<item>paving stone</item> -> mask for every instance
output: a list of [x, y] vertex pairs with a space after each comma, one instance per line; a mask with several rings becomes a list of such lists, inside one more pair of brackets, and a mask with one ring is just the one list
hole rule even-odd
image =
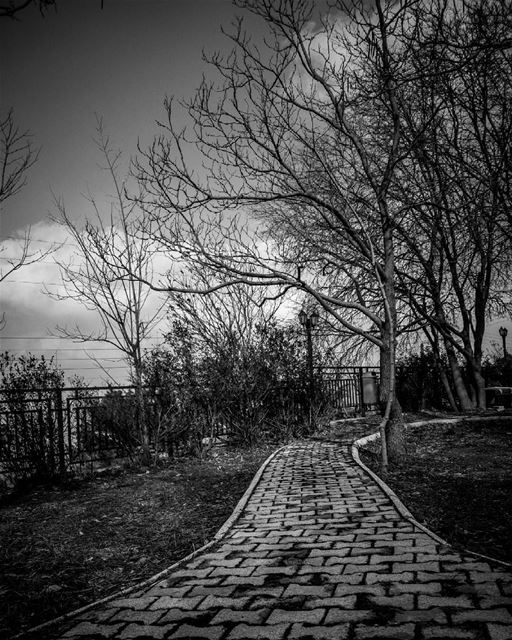
[[408, 611], [397, 611], [393, 618], [393, 623], [405, 623], [410, 622], [414, 623], [421, 622], [433, 622], [441, 624], [445, 624], [448, 622], [446, 613], [441, 608], [433, 608], [435, 609]]
[[371, 584], [389, 582], [397, 583], [401, 584], [402, 583], [411, 582], [414, 580], [414, 576], [412, 572], [404, 572], [399, 574], [393, 573], [368, 573], [366, 577], [366, 583]]
[[389, 591], [390, 595], [397, 595], [405, 593], [420, 594], [428, 595], [439, 594], [441, 593], [441, 584], [433, 582], [431, 583], [426, 583], [422, 584], [414, 583], [399, 583], [390, 585]]
[[388, 563], [390, 562], [405, 563], [413, 562], [414, 557], [412, 553], [401, 553], [403, 554], [391, 555], [372, 555], [370, 559], [370, 564], [377, 564], [385, 562]]
[[294, 624], [291, 629], [287, 637], [287, 640], [310, 640], [312, 637], [315, 640], [346, 640], [349, 636], [350, 628], [350, 624], [336, 625], [328, 627], [324, 626], [305, 626], [301, 624]]
[[385, 596], [385, 587], [381, 585], [370, 585], [364, 584], [356, 585], [338, 584], [335, 589], [334, 597], [339, 597], [362, 594], [373, 595], [379, 596], [380, 595]]
[[150, 606], [151, 610], [176, 608], [186, 610], [191, 610], [196, 609], [201, 601], [204, 600], [204, 596], [176, 598], [174, 597], [164, 596], [158, 599]]
[[330, 584], [326, 584], [318, 586], [290, 584], [286, 588], [282, 597], [288, 597], [297, 595], [314, 596], [319, 598], [328, 597], [333, 593], [334, 586]]
[[467, 596], [463, 595], [453, 597], [420, 595], [418, 597], [418, 608], [425, 609], [436, 607], [461, 608], [473, 608], [473, 604]]
[[512, 640], [512, 625], [488, 624], [487, 629], [491, 640]]
[[414, 596], [410, 594], [401, 594], [403, 595], [387, 596], [368, 596], [368, 601], [373, 605], [380, 608], [384, 607], [392, 609], [400, 609], [409, 610], [414, 607]]
[[370, 610], [348, 610], [337, 608], [328, 609], [324, 624], [328, 625], [333, 624], [349, 622], [356, 622], [375, 619], [375, 613]]
[[291, 566], [281, 567], [276, 567], [260, 566], [255, 569], [254, 574], [255, 576], [268, 575], [292, 575], [296, 572], [296, 568]]
[[164, 613], [163, 617], [158, 621], [160, 625], [172, 622], [182, 623], [187, 622], [197, 622], [199, 625], [199, 621], [209, 622], [211, 619], [213, 614], [211, 612], [194, 610], [196, 611], [188, 611], [180, 609], [170, 609]]
[[197, 639], [202, 638], [210, 640], [218, 640], [225, 634], [225, 628], [221, 626], [207, 626], [209, 627], [195, 626], [186, 624], [181, 626], [168, 637], [174, 639], [174, 638]]
[[209, 586], [198, 585], [191, 590], [188, 595], [193, 597], [194, 596], [203, 596], [210, 595], [225, 596], [223, 597], [229, 596], [237, 589], [236, 585], [214, 586], [213, 587]]
[[440, 562], [417, 562], [403, 563], [397, 562], [393, 564], [393, 571], [397, 572], [397, 573], [405, 571], [427, 571], [436, 572], [440, 571]]
[[473, 640], [482, 635], [476, 630], [464, 629], [445, 626], [438, 626], [434, 627], [423, 627], [423, 637], [427, 640]]
[[211, 621], [212, 625], [235, 622], [237, 623], [260, 624], [269, 616], [269, 609], [261, 609], [248, 611], [225, 609], [220, 610]]
[[249, 567], [238, 567], [234, 568], [222, 567], [217, 567], [211, 570], [211, 577], [226, 576], [230, 576], [249, 577], [253, 572], [255, 568], [251, 566]]
[[167, 596], [182, 597], [193, 588], [191, 585], [181, 586], [178, 587], [174, 586], [159, 585], [155, 585], [154, 587], [148, 590], [145, 594], [147, 596], [152, 596], [159, 597], [167, 595]]
[[302, 610], [275, 609], [271, 613], [265, 624], [295, 623], [299, 622], [303, 623], [304, 622], [312, 624], [319, 624], [324, 616], [325, 612], [325, 609]]
[[135, 609], [140, 610], [148, 609], [157, 599], [156, 597], [152, 597], [144, 596], [145, 597], [133, 598], [123, 598], [111, 601], [109, 602], [110, 607], [127, 608]]
[[316, 598], [311, 600], [307, 599], [304, 605], [306, 609], [307, 608], [315, 608], [324, 606], [327, 607], [336, 607], [343, 608], [347, 609], [354, 608], [356, 603], [357, 597], [355, 594], [350, 596], [334, 597]]
[[123, 625], [123, 623], [109, 625], [103, 624], [98, 624], [91, 622], [82, 622], [67, 631], [64, 635], [64, 637], [80, 637], [85, 638], [93, 636], [98, 636], [104, 638], [113, 638]]
[[492, 622], [506, 624], [512, 624], [512, 616], [509, 611], [503, 608], [497, 608], [499, 609], [479, 610], [474, 609], [471, 611], [457, 612], [452, 615], [452, 624], [463, 624], [467, 622]]
[[491, 572], [470, 571], [469, 573], [470, 581], [474, 583], [489, 582], [495, 581], [500, 579], [503, 574], [497, 571]]
[[415, 624], [403, 624], [405, 625], [389, 626], [366, 626], [360, 625], [356, 626], [354, 637], [357, 640], [376, 638], [382, 639], [387, 638], [393, 640], [414, 640], [415, 634]]
[[469, 562], [449, 563], [443, 564], [444, 570], [449, 571], [470, 571], [490, 573], [491, 569], [488, 563], [478, 562]]
[[228, 640], [242, 640], [246, 639], [271, 640], [282, 640], [285, 636], [290, 626], [289, 624], [278, 624], [270, 626], [259, 626], [255, 625], [239, 624], [232, 629], [228, 636]]
[[191, 578], [195, 580], [198, 579], [205, 578], [214, 571], [212, 567], [208, 567], [203, 569], [181, 569], [173, 573], [173, 577], [178, 578], [178, 577]]
[[246, 585], [256, 587], [264, 585], [266, 579], [262, 576], [252, 576], [249, 578], [245, 578], [238, 576], [228, 576], [223, 580], [222, 585], [236, 585], [234, 586], [242, 585]]
[[152, 625], [163, 615], [163, 611], [140, 611], [129, 609], [125, 609], [120, 611], [112, 618], [111, 622], [131, 622]]
[[116, 637], [120, 640], [127, 640], [143, 638], [149, 638], [157, 640], [162, 640], [167, 638], [176, 625], [166, 625], [162, 626], [158, 625], [143, 625], [131, 623], [120, 632]]
[[225, 597], [213, 595], [209, 595], [198, 605], [198, 609], [201, 610], [215, 608], [238, 609], [243, 609], [251, 598], [245, 597], [234, 598], [230, 597]]

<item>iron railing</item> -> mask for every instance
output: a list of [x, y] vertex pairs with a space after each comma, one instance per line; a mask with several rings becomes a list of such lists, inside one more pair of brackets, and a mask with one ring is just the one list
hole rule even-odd
[[132, 386], [107, 387], [0, 390], [0, 477], [32, 475], [55, 476], [111, 459], [130, 456], [139, 452], [143, 441], [153, 450], [174, 455], [220, 437], [250, 441], [251, 428], [256, 435], [263, 422], [266, 433], [285, 425], [291, 435], [300, 433], [302, 423], [312, 425], [312, 412], [321, 408], [350, 411], [363, 415], [377, 406], [377, 367], [324, 367], [316, 373], [313, 389], [284, 387], [272, 388], [244, 403], [235, 397], [231, 398], [231, 404], [214, 411], [212, 406], [203, 406], [201, 402], [187, 408], [178, 416], [173, 414], [173, 405], [165, 398], [148, 389], [141, 391]]
[[369, 411], [377, 410], [378, 404], [379, 366], [327, 366], [319, 368], [317, 384], [324, 400], [331, 407], [338, 410], [350, 410], [363, 416]]

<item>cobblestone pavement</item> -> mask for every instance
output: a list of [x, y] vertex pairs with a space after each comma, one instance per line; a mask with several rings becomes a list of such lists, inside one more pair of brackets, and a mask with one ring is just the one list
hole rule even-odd
[[494, 640], [512, 639], [512, 573], [492, 562], [461, 553], [440, 544], [400, 516], [389, 499], [350, 457], [350, 436], [342, 442], [312, 441], [289, 445], [279, 452], [266, 468], [241, 516], [221, 541], [152, 586], [116, 600], [112, 600], [60, 624], [57, 628], [41, 630], [34, 637], [75, 639], [92, 638], [135, 639], [208, 638], [214, 640], [263, 639], [267, 640], [324, 639], [328, 640], [397, 639], [425, 640], [438, 639], [471, 639]]

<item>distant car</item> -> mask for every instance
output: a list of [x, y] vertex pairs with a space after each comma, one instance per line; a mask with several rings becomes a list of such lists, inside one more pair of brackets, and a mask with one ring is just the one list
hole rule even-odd
[[488, 408], [500, 406], [506, 408], [512, 408], [512, 387], [488, 387], [485, 389], [486, 395], [486, 403]]

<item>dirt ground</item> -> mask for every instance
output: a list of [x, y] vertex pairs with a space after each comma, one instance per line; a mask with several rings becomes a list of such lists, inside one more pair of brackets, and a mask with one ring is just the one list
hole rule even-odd
[[[509, 421], [474, 422], [470, 421], [454, 425], [432, 425], [408, 429], [407, 438], [408, 455], [403, 464], [390, 470], [383, 478], [412, 513], [417, 520], [454, 545], [503, 560], [512, 562], [512, 415]], [[361, 459], [380, 476], [378, 456], [362, 452]]]
[[116, 476], [107, 476], [58, 487], [43, 487], [0, 506], [0, 638], [7, 637], [150, 577], [209, 541], [231, 513], [260, 465], [275, 447], [262, 447], [249, 450], [215, 449], [206, 461], [183, 460], [166, 469], [125, 471]]

